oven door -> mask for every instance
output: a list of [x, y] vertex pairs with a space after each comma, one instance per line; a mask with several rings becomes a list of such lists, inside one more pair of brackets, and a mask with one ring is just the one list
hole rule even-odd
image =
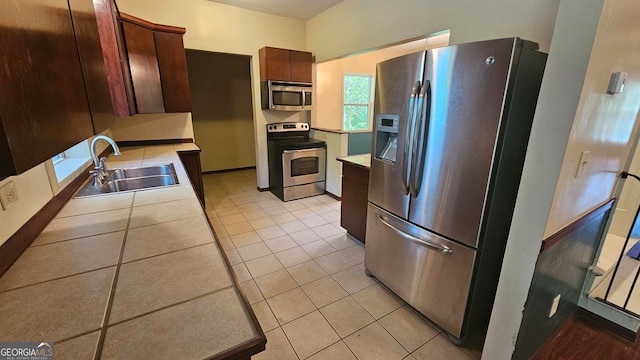
[[325, 180], [326, 148], [314, 148], [312, 149], [290, 150], [284, 150], [282, 155], [283, 165], [283, 186], [285, 187], [317, 182]]

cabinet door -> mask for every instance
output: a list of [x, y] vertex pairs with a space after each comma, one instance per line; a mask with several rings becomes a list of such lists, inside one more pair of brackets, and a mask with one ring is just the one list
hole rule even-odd
[[290, 50], [267, 47], [263, 47], [259, 52], [261, 71], [261, 81], [271, 80], [282, 81], [291, 81], [290, 62], [291, 61], [290, 54]]
[[114, 0], [93, 0], [96, 16], [103, 56], [111, 98], [112, 106], [114, 113], [119, 116], [129, 116], [135, 113], [135, 106], [133, 96], [133, 91], [131, 83], [126, 53], [117, 18], [118, 13]]
[[153, 30], [130, 22], [121, 21], [126, 47], [131, 78], [137, 113], [161, 113], [165, 112], [160, 75], [156, 54], [156, 50]]
[[93, 135], [93, 131], [80, 63], [67, 0], [5, 0], [0, 3], [0, 85], [0, 120], [2, 124], [0, 131], [0, 179], [25, 171]]
[[69, 0], [75, 35], [77, 43], [92, 120], [94, 131], [97, 134], [109, 128], [115, 123], [115, 119], [112, 105], [107, 77], [100, 41], [100, 37], [94, 8], [92, 0]]
[[162, 31], [155, 31], [154, 33], [158, 64], [159, 66], [165, 108], [166, 112], [191, 112], [191, 99], [187, 69], [186, 58], [183, 42], [182, 34]]
[[295, 82], [299, 82], [312, 83], [312, 54], [308, 52], [296, 51], [291, 50], [291, 81]]

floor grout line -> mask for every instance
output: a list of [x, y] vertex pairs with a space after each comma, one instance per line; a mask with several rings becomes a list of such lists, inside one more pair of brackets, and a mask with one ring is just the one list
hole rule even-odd
[[[334, 332], [338, 334], [339, 340], [325, 346], [321, 349], [309, 355], [305, 358], [311, 357], [340, 342], [344, 343], [350, 353], [355, 357], [359, 359], [354, 351], [350, 346], [346, 344], [345, 339], [363, 329], [374, 324], [378, 324], [391, 339], [400, 345], [399, 349], [403, 349], [407, 357], [413, 356], [414, 353], [431, 341], [439, 337], [442, 333], [436, 329], [435, 335], [420, 345], [413, 351], [409, 351], [380, 321], [391, 314], [409, 305], [400, 299], [399, 307], [394, 306], [392, 310], [386, 312], [378, 319], [354, 297], [355, 295], [362, 291], [375, 287], [384, 285], [377, 281], [351, 294], [341, 283], [336, 280], [335, 275], [343, 271], [356, 267], [361, 270], [362, 268], [362, 263], [355, 263], [358, 258], [357, 253], [351, 253], [351, 257], [345, 254], [345, 250], [352, 248], [359, 244], [364, 251], [364, 246], [356, 242], [353, 238], [349, 237], [353, 244], [339, 249], [327, 240], [345, 235], [344, 232], [325, 237], [318, 234], [318, 239], [302, 244], [295, 240], [281, 225], [291, 221], [298, 221], [303, 223], [306, 227], [305, 231], [314, 229], [302, 221], [308, 217], [300, 218], [294, 215], [295, 220], [279, 222], [272, 218], [268, 208], [260, 207], [258, 210], [264, 211], [267, 215], [295, 244], [291, 248], [274, 251], [266, 244], [270, 239], [264, 239], [252, 225], [252, 221], [263, 219], [264, 217], [251, 220], [244, 218], [244, 213], [252, 210], [239, 210], [238, 207], [246, 204], [239, 205], [231, 201], [227, 203], [223, 198], [239, 198], [243, 195], [236, 191], [245, 185], [235, 186], [241, 181], [215, 179], [216, 186], [205, 186], [205, 193], [210, 193], [215, 192], [218, 200], [208, 203], [208, 207], [207, 216], [213, 223], [215, 218], [226, 232], [225, 226], [220, 219], [225, 216], [242, 215], [245, 221], [254, 229], [246, 233], [253, 232], [257, 234], [260, 240], [256, 242], [239, 246], [232, 239], [239, 234], [229, 235], [227, 231], [228, 241], [231, 247], [228, 250], [220, 249], [226, 252], [236, 251], [238, 256], [238, 263], [233, 266], [242, 265], [247, 269], [248, 277], [245, 282], [252, 281], [261, 297], [261, 300], [255, 302], [252, 306], [262, 302], [267, 306], [269, 313], [273, 318], [275, 327], [267, 332], [271, 332], [279, 329], [284, 334], [288, 346], [297, 359], [301, 359], [292, 341], [284, 330], [283, 327], [296, 321], [316, 311], [318, 311]], [[349, 297], [369, 315], [373, 320], [353, 331], [343, 337], [336, 330], [335, 326], [329, 320], [321, 310]], [[313, 310], [281, 324], [268, 300], [299, 288], [309, 302], [313, 305]], [[313, 301], [304, 286], [326, 278], [328, 278], [335, 282], [346, 294], [320, 307]], [[284, 206], [286, 212], [277, 214], [277, 215], [295, 212], [304, 209], [310, 210], [315, 214], [310, 216], [318, 216], [326, 221], [326, 223], [314, 227], [324, 226], [329, 224], [341, 229], [339, 225], [339, 218], [333, 222], [323, 217], [333, 218], [332, 212], [339, 212], [339, 208], [322, 201], [316, 202], [307, 200], [304, 202], [297, 202], [303, 206], [298, 209], [298, 205]], [[296, 286], [291, 289], [279, 292], [267, 298], [262, 288], [258, 285], [258, 281], [262, 278], [273, 274], [282, 270], [285, 270], [288, 276], [292, 278]], [[322, 270], [326, 272], [326, 274], [317, 279], [305, 283], [301, 285], [292, 274], [291, 269], [295, 266], [306, 263], [311, 261]], [[249, 270], [247, 263], [264, 257], [273, 256], [282, 268], [256, 277]], [[342, 255], [351, 265], [347, 268], [336, 271], [330, 272], [320, 265], [316, 259], [336, 253]], [[283, 261], [276, 255], [290, 249], [300, 248], [310, 259], [292, 265], [288, 267], [284, 266]], [[324, 241], [332, 250], [331, 252], [315, 257], [310, 254], [314, 251], [307, 251], [303, 246], [320, 240]], [[246, 260], [240, 254], [242, 249], [251, 246], [258, 246], [257, 244], [262, 244], [260, 246], [265, 246], [269, 253], [256, 257], [250, 253]], [[215, 209], [231, 209], [232, 207], [236, 209], [228, 211], [239, 211], [234, 214], [222, 216]], [[312, 208], [317, 208], [321, 206], [323, 208], [331, 208], [331, 210], [326, 210], [318, 209], [322, 213], [315, 212]], [[268, 200], [254, 200], [254, 203], [263, 202], [263, 204], [269, 204]], [[213, 206], [213, 204], [219, 204], [224, 201], [227, 205], [223, 207]], [[468, 357], [472, 356], [461, 348], [463, 354]], [[206, 183], [211, 184], [215, 182], [207, 179]], [[337, 245], [339, 246], [343, 245], [341, 240]], [[231, 175], [224, 178], [232, 179]], [[232, 177], [237, 180], [240, 177]], [[253, 181], [250, 178], [247, 183]], [[229, 188], [231, 193], [226, 192]], [[268, 352], [264, 355], [269, 357]], [[216, 173], [211, 176], [215, 178]], [[289, 208], [295, 208], [290, 211]]]

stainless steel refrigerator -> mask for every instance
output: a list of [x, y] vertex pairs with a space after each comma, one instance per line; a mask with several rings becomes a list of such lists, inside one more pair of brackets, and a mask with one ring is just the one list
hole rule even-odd
[[517, 38], [509, 38], [456, 45], [414, 53], [377, 64], [372, 155], [369, 184], [365, 268], [399, 296], [445, 331], [454, 342], [462, 343], [470, 334], [487, 325], [495, 293], [546, 58], [535, 43]]

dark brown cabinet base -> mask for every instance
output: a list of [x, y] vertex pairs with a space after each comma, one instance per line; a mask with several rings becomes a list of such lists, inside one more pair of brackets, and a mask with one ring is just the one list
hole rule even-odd
[[200, 150], [179, 151], [179, 149], [178, 154], [190, 180], [195, 192], [199, 199], [203, 208], [205, 208], [205, 200], [204, 189], [201, 166], [200, 159]]
[[343, 160], [341, 219], [341, 225], [350, 234], [365, 244], [366, 236], [367, 201], [368, 195], [369, 169]]

